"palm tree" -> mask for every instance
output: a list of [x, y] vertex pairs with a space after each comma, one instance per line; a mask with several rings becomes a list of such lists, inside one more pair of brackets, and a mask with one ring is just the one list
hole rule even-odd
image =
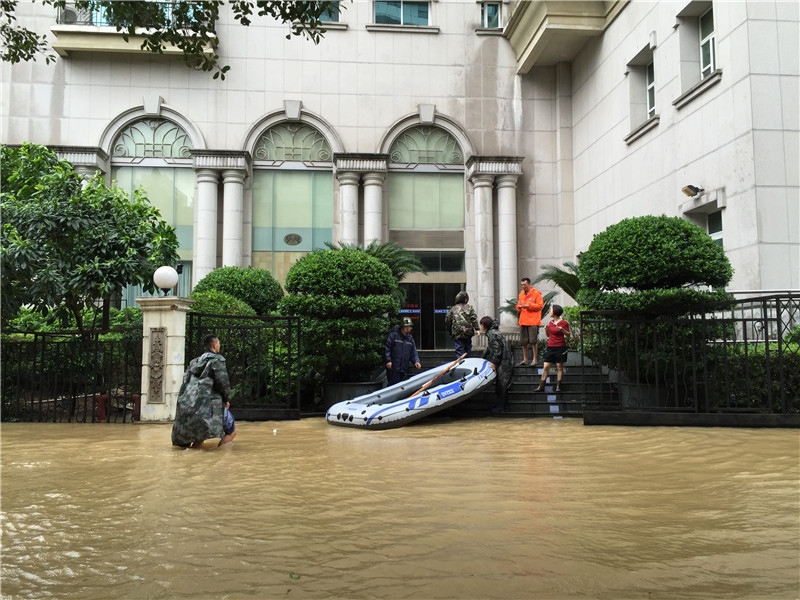
[[582, 286], [581, 282], [578, 275], [578, 268], [576, 264], [572, 262], [563, 262], [563, 266], [567, 268], [566, 270], [553, 265], [544, 265], [542, 268], [542, 273], [531, 282], [534, 284], [544, 281], [550, 281], [560, 288], [569, 296], [577, 302], [577, 295]]

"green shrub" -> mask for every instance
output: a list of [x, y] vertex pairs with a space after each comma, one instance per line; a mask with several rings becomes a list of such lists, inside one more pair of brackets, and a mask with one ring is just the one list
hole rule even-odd
[[787, 343], [800, 345], [800, 325], [790, 330], [784, 339], [785, 342]]
[[339, 250], [319, 250], [311, 253], [296, 262], [287, 274], [286, 287], [288, 293], [279, 304], [281, 314], [301, 317], [302, 362], [304, 387], [313, 388], [317, 399], [325, 382], [362, 381], [368, 379], [371, 372], [383, 364], [382, 350], [389, 328], [388, 314], [397, 313], [399, 306], [396, 297], [397, 283], [389, 267], [359, 248], [346, 247]]
[[709, 285], [715, 287], [723, 287], [729, 283], [734, 272], [721, 246], [716, 244], [709, 235], [697, 226], [681, 218], [662, 215], [637, 217], [625, 219], [594, 236], [588, 250], [580, 255], [579, 272], [582, 286], [607, 291], [628, 288], [647, 290], [659, 288], [676, 288], [688, 285]]
[[578, 294], [581, 304], [594, 310], [605, 310], [623, 313], [646, 314], [684, 314], [695, 308], [714, 302], [734, 300], [733, 296], [721, 290], [711, 291], [704, 291], [691, 288], [654, 289], [630, 292], [606, 292], [589, 288], [583, 288]]
[[276, 310], [278, 303], [284, 295], [281, 286], [269, 271], [253, 267], [242, 268], [230, 266], [216, 269], [204, 277], [194, 288], [194, 293], [215, 290], [224, 292], [244, 302], [254, 309], [256, 315], [267, 315]]

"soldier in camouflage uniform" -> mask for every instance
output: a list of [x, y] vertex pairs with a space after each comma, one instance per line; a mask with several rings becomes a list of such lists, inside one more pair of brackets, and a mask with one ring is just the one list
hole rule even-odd
[[465, 291], [461, 291], [456, 295], [455, 303], [450, 309], [445, 319], [445, 325], [447, 330], [453, 339], [456, 360], [466, 353], [467, 359], [470, 355], [472, 350], [472, 337], [476, 334], [480, 335], [479, 325], [474, 308], [468, 304], [469, 300], [469, 295]]
[[200, 447], [206, 439], [223, 438], [223, 409], [230, 396], [230, 387], [225, 358], [219, 354], [220, 344], [218, 337], [210, 333], [203, 340], [207, 351], [199, 357], [192, 360], [185, 374], [177, 403], [175, 419], [172, 432], [172, 442], [174, 446], [188, 447]]
[[488, 316], [484, 316], [480, 321], [481, 330], [487, 335], [487, 348], [483, 353], [482, 357], [490, 362], [496, 373], [495, 385], [498, 404], [492, 408], [492, 412], [503, 412], [506, 408], [508, 390], [512, 382], [514, 366], [513, 361], [513, 354], [508, 343], [499, 331], [499, 323]]

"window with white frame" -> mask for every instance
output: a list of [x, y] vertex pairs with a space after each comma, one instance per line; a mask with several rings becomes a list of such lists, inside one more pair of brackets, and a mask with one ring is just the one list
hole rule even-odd
[[654, 56], [652, 46], [648, 44], [640, 50], [638, 54], [627, 64], [627, 72], [629, 87], [631, 136], [625, 140], [628, 144], [650, 128], [657, 125], [658, 117], [656, 110], [656, 74]]
[[374, 4], [374, 16], [376, 24], [403, 25], [410, 25], [425, 26], [429, 25], [429, 2], [422, 2], [401, 0], [395, 1], [380, 1], [376, 0]]
[[707, 215], [707, 231], [709, 235], [717, 245], [723, 245], [723, 235], [722, 212], [720, 209]]
[[501, 27], [501, 2], [481, 2], [481, 27], [484, 28], [493, 29]]
[[648, 119], [654, 116], [656, 108], [655, 103], [655, 80], [654, 63], [652, 60], [646, 67], [645, 77], [646, 91], [646, 101], [647, 117]]
[[713, 9], [710, 9], [699, 17], [699, 33], [700, 55], [700, 67], [701, 79], [708, 77], [716, 68], [714, 19], [713, 16]]

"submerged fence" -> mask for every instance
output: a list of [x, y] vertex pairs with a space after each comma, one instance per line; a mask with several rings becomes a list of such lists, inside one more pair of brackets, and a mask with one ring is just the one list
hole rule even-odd
[[584, 394], [586, 410], [715, 413], [752, 413], [778, 415], [795, 415], [800, 413], [800, 294], [787, 293], [709, 305], [703, 312], [681, 317], [660, 316], [652, 319], [635, 318], [606, 311], [589, 311], [581, 313], [581, 339], [583, 355], [607, 368], [604, 378], [606, 383], [600, 392]]
[[2, 368], [2, 421], [64, 422], [131, 422], [139, 417], [142, 353], [142, 340], [141, 329], [126, 329], [103, 333], [89, 332], [82, 335], [74, 332], [4, 333], [0, 354], [0, 364]]
[[231, 385], [231, 408], [237, 419], [251, 420], [288, 419], [300, 418], [300, 387], [299, 383], [300, 365], [300, 317], [277, 317], [227, 316], [192, 312], [188, 314], [186, 358], [187, 362], [205, 351], [202, 344], [203, 337], [211, 332], [219, 337], [221, 345], [221, 354], [225, 357]]

